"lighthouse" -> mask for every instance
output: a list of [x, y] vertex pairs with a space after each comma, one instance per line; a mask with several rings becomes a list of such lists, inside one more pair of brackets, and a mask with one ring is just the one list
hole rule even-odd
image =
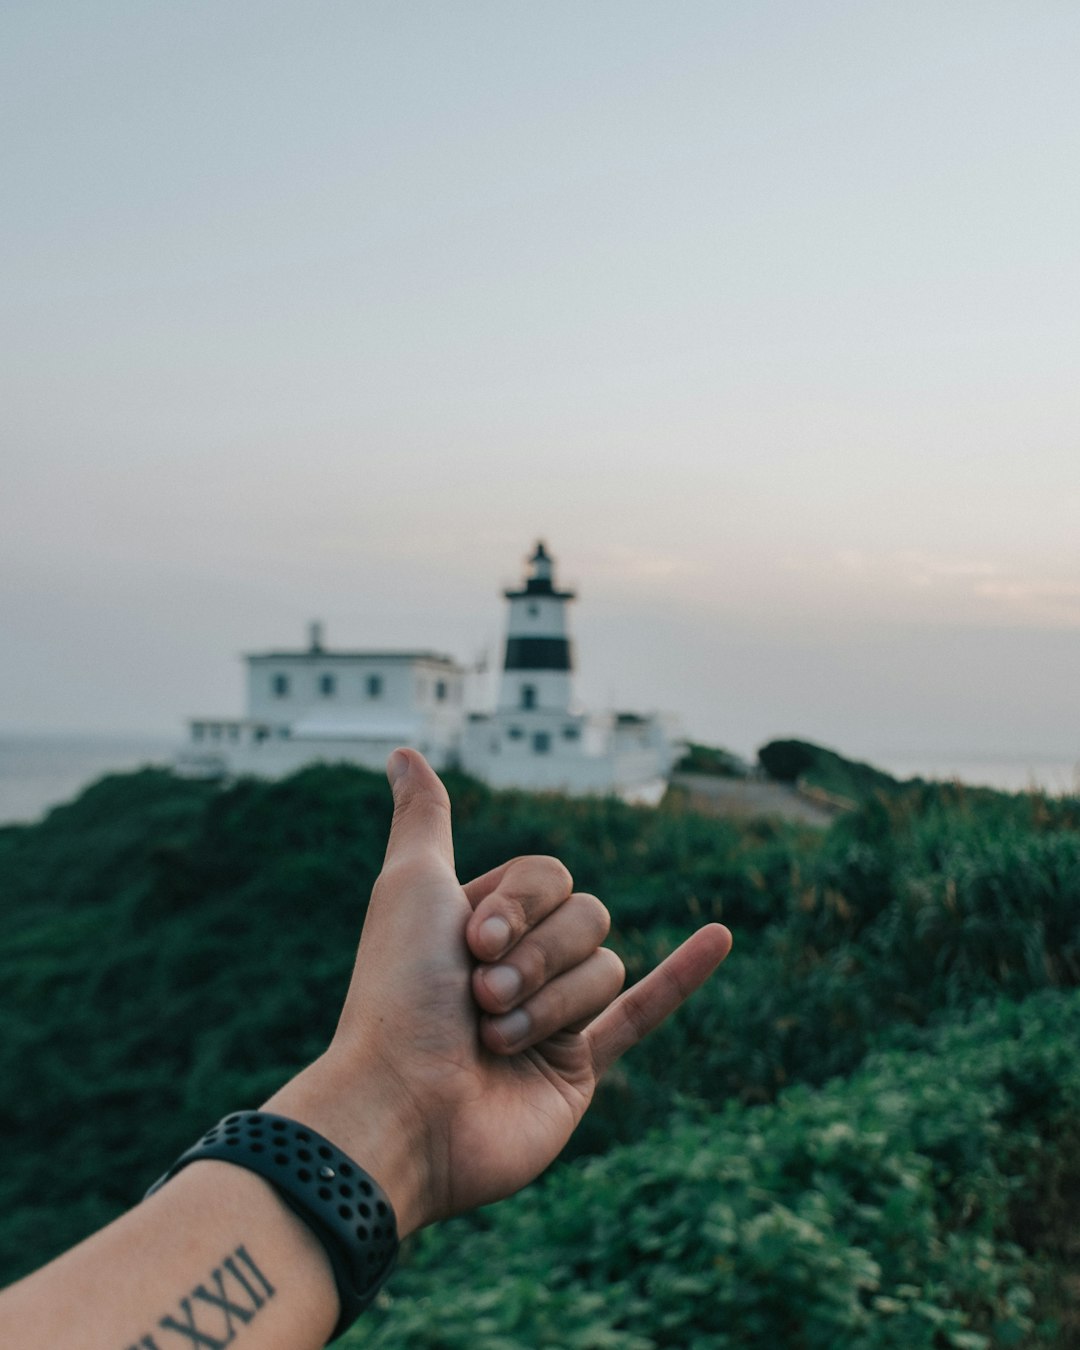
[[528, 562], [529, 570], [522, 588], [504, 591], [509, 607], [506, 645], [497, 705], [500, 712], [535, 712], [565, 716], [571, 710], [573, 658], [567, 620], [567, 606], [575, 597], [572, 591], [558, 589], [555, 583], [553, 560], [540, 540]]
[[502, 592], [508, 605], [505, 649], [494, 710], [469, 712], [462, 734], [462, 766], [493, 786], [577, 794], [614, 793], [637, 800], [659, 800], [676, 748], [666, 721], [654, 714], [587, 712], [577, 706], [572, 686], [574, 658], [568, 623], [569, 605], [576, 595], [557, 585], [553, 558], [541, 540], [528, 560], [523, 584]]

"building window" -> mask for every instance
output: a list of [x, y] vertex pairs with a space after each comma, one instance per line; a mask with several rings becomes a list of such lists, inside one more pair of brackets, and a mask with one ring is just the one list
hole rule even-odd
[[512, 740], [519, 740], [523, 738], [524, 733], [521, 727], [515, 726], [510, 726], [507, 731], [508, 738]]
[[336, 679], [334, 675], [329, 673], [323, 673], [319, 679], [319, 688], [320, 694], [324, 697], [333, 697], [336, 692]]
[[366, 689], [368, 697], [373, 698], [377, 698], [381, 696], [383, 691], [383, 677], [378, 674], [369, 674], [366, 679]]
[[234, 742], [239, 741], [240, 737], [240, 729], [239, 725], [234, 723], [235, 724], [230, 724], [228, 731], [229, 739]]
[[204, 731], [204, 727], [202, 723], [194, 723], [192, 726], [192, 737], [193, 741], [200, 741], [203, 739]]
[[289, 692], [289, 681], [288, 676], [282, 673], [277, 673], [272, 676], [271, 685], [273, 696], [280, 698], [287, 697]]
[[575, 741], [580, 739], [580, 728], [574, 724], [569, 724], [563, 727], [563, 738], [569, 741]]
[[521, 686], [521, 707], [524, 709], [533, 709], [537, 706], [536, 687], [530, 684], [525, 684]]
[[549, 732], [539, 731], [534, 733], [532, 740], [532, 745], [534, 753], [546, 753], [550, 751], [551, 745], [551, 738]]
[[533, 618], [536, 618], [539, 614], [539, 606], [537, 602], [533, 601], [528, 604], [527, 609], [528, 615]]
[[435, 700], [440, 702], [445, 701], [447, 694], [447, 682], [441, 679], [436, 681], [435, 686]]
[[255, 728], [254, 733], [254, 740], [257, 742], [264, 742], [269, 736], [269, 728], [261, 725]]

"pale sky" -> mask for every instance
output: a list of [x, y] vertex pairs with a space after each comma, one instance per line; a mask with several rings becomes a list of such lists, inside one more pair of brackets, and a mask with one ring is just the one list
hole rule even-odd
[[499, 650], [503, 587], [540, 535], [581, 597], [573, 619], [585, 702], [678, 712], [689, 733], [747, 752], [775, 734], [800, 734], [860, 754], [965, 750], [1080, 755], [1080, 8], [1061, 3], [649, 0], [153, 4], [39, 0], [0, 12], [3, 459], [0, 483], [0, 730], [181, 731], [185, 716], [242, 711], [240, 652], [300, 643], [307, 619], [324, 619], [330, 646], [435, 648], [466, 660]]

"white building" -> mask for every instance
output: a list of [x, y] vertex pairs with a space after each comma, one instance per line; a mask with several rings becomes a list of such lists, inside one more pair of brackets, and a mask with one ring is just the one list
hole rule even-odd
[[177, 763], [181, 771], [200, 774], [283, 776], [312, 761], [345, 761], [380, 770], [394, 747], [405, 744], [419, 748], [437, 769], [457, 762], [464, 711], [464, 670], [449, 657], [428, 652], [333, 651], [324, 647], [320, 625], [312, 624], [308, 648], [247, 655], [247, 714], [241, 718], [199, 717], [189, 720], [189, 742]]
[[312, 761], [344, 761], [380, 769], [395, 746], [405, 744], [419, 749], [437, 769], [458, 765], [494, 786], [572, 793], [612, 793], [646, 800], [659, 798], [678, 750], [671, 727], [659, 716], [622, 713], [589, 714], [576, 707], [572, 687], [573, 659], [566, 610], [574, 595], [556, 587], [552, 560], [541, 542], [529, 562], [530, 571], [522, 588], [505, 592], [510, 608], [505, 652], [495, 711], [465, 711], [465, 670], [449, 657], [427, 652], [332, 651], [324, 647], [320, 625], [312, 624], [307, 649], [247, 655], [247, 714], [241, 718], [199, 717], [189, 721], [189, 741], [177, 762], [181, 771], [198, 774], [282, 776]]

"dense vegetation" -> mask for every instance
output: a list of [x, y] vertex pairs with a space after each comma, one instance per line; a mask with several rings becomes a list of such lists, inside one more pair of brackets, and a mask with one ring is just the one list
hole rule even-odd
[[791, 740], [773, 740], [758, 750], [758, 763], [767, 776], [777, 781], [819, 790], [854, 804], [862, 803], [879, 795], [890, 795], [903, 789], [905, 785], [871, 765], [844, 757], [833, 751], [810, 742]]
[[727, 778], [743, 778], [748, 775], [749, 765], [735, 754], [722, 748], [687, 741], [681, 757], [674, 767], [676, 773], [695, 773]]
[[[735, 931], [736, 949], [718, 977], [614, 1073], [560, 1163], [519, 1198], [419, 1237], [357, 1343], [504, 1350], [537, 1346], [644, 1350], [648, 1347], [1062, 1347], [1077, 1343], [1065, 1293], [1080, 1245], [1075, 1201], [1080, 1188], [1080, 803], [917, 784], [861, 793], [863, 804], [824, 833], [766, 821], [738, 825], [694, 815], [675, 799], [659, 809], [493, 792], [461, 777], [451, 781], [460, 872], [472, 875], [517, 852], [554, 852], [609, 904], [631, 976], [643, 971], [699, 921], [720, 917]], [[324, 1044], [332, 1029], [388, 823], [389, 795], [381, 776], [325, 766], [274, 784], [243, 781], [223, 790], [154, 771], [106, 779], [35, 826], [0, 829], [0, 984], [3, 1168], [0, 1172], [0, 1274], [15, 1277], [133, 1202], [155, 1174], [218, 1113], [259, 1100]]]

